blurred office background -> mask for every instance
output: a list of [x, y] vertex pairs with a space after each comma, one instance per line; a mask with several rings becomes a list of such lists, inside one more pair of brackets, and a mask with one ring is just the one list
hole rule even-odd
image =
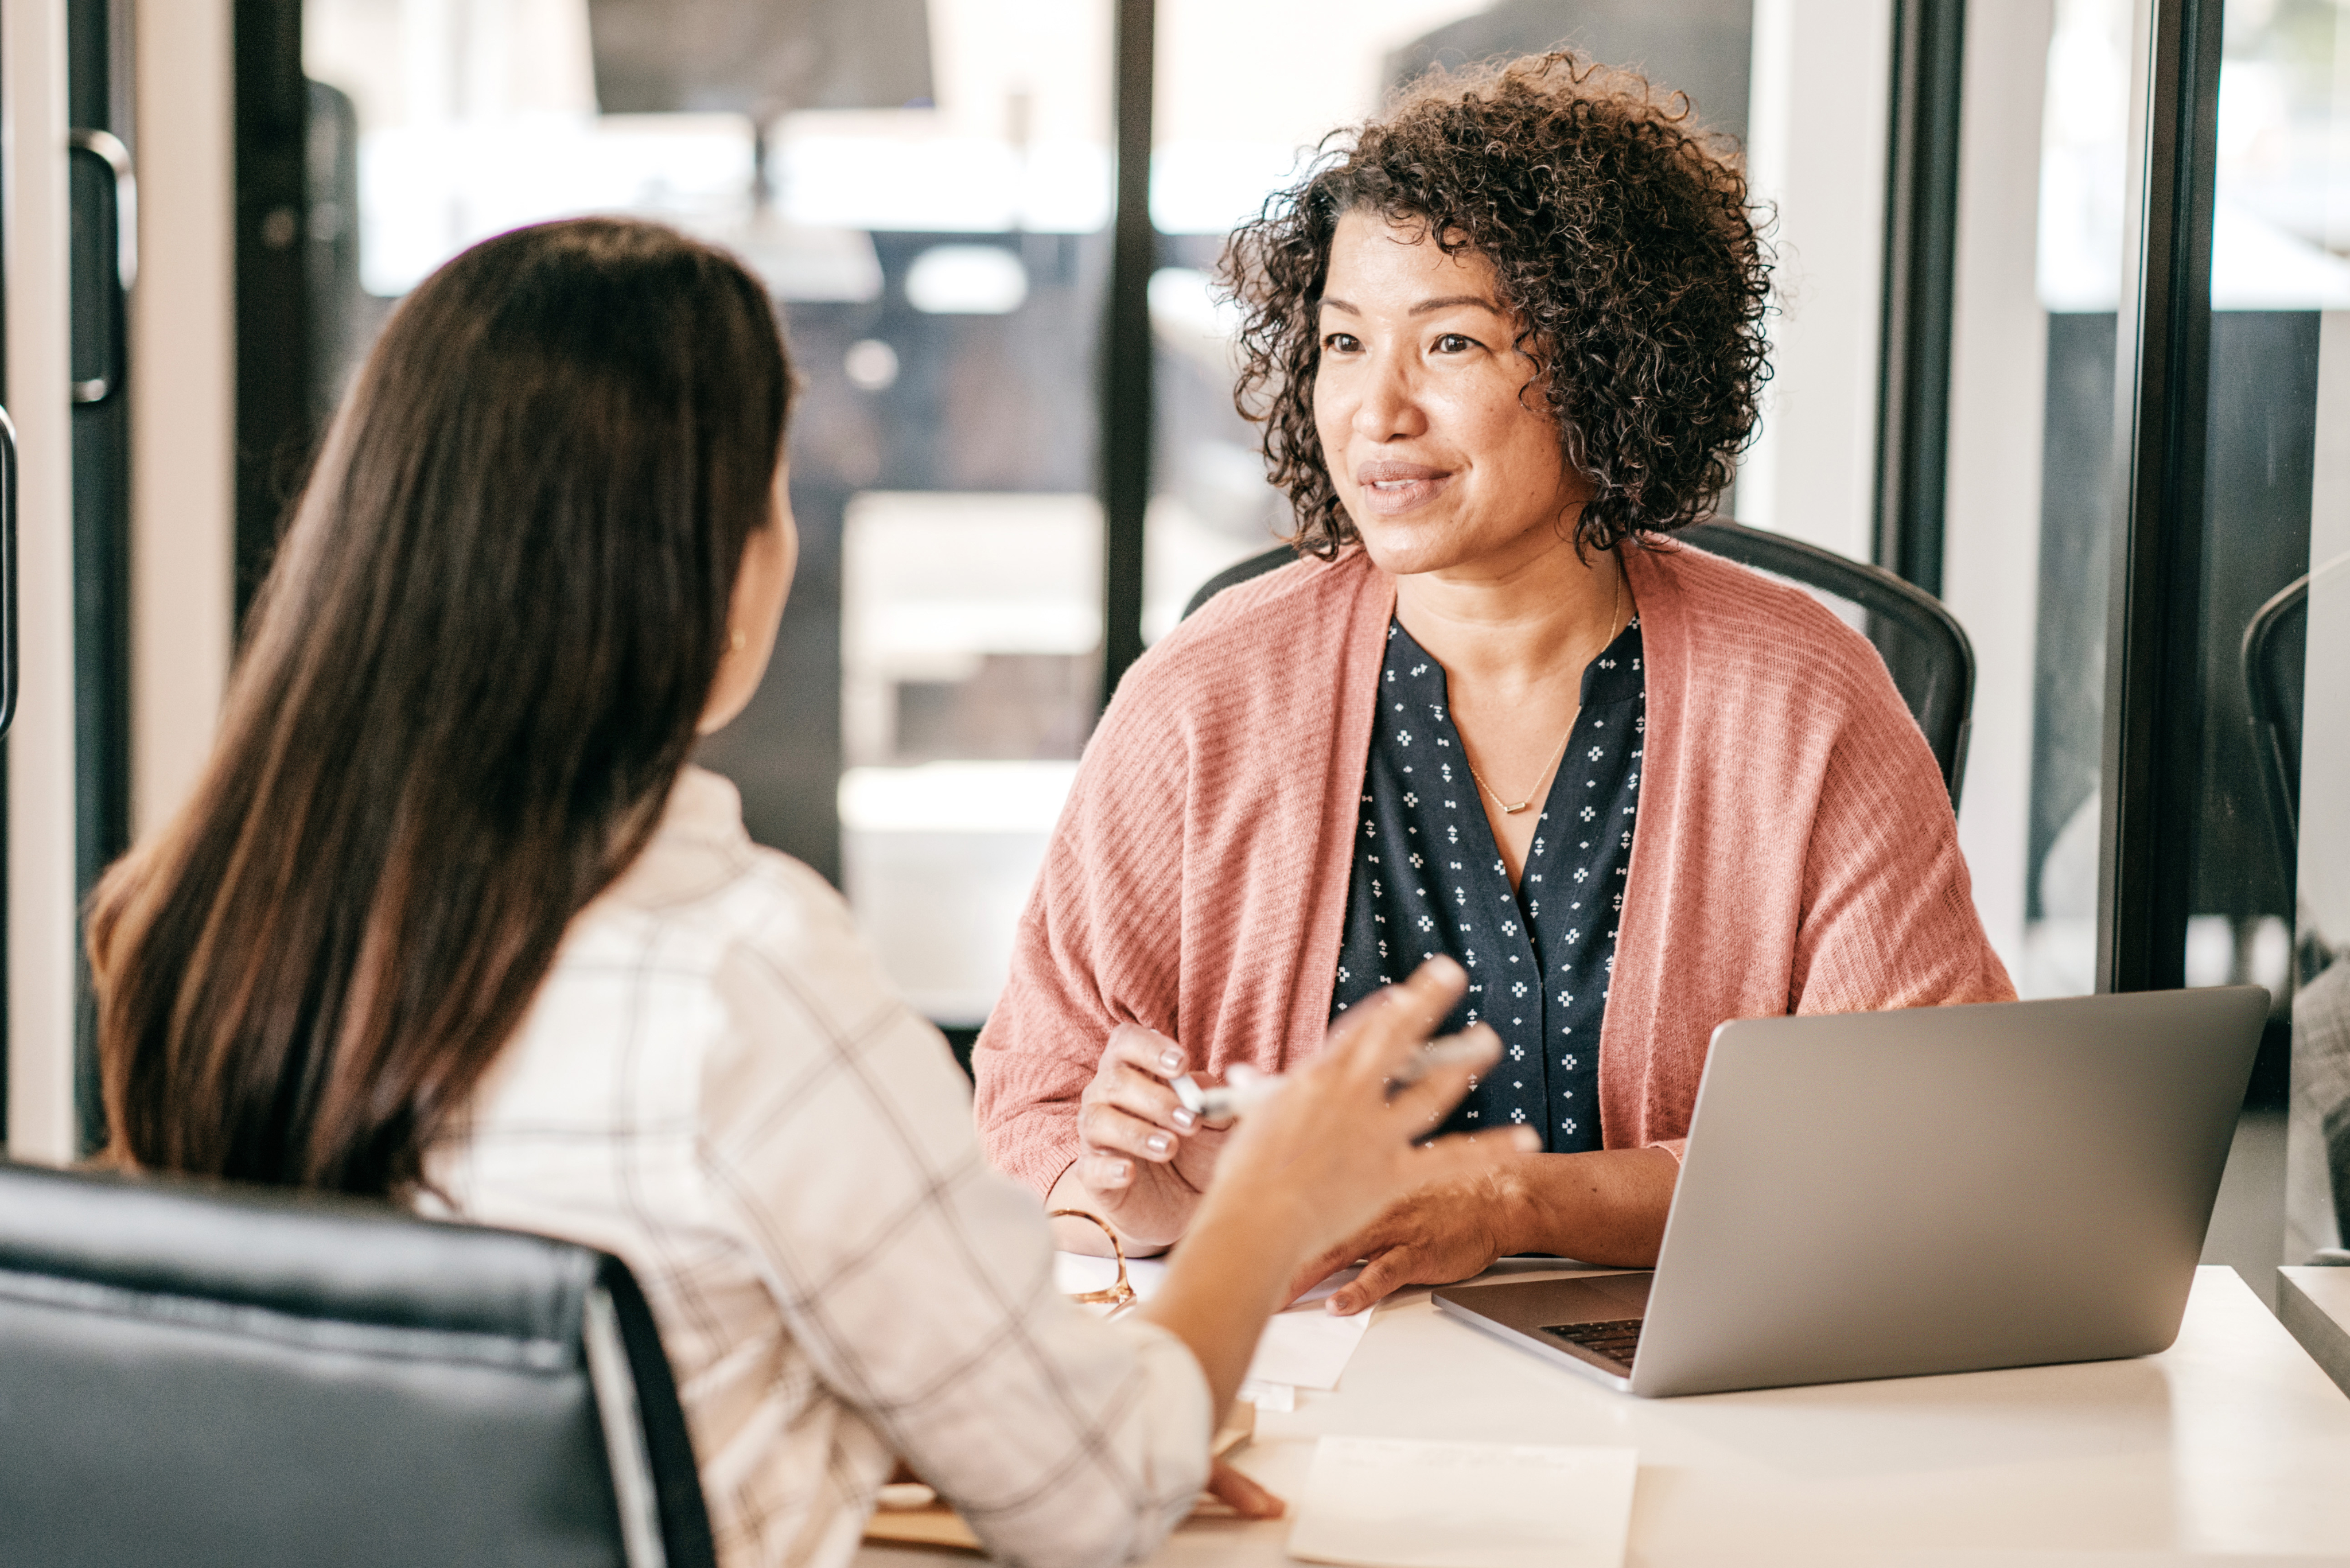
[[[2135, 317], [2133, 71], [2147, 20], [2125, 0], [54, 0], [70, 88], [60, 121], [108, 131], [140, 165], [141, 272], [118, 324], [99, 285], [76, 283], [75, 377], [118, 363], [127, 382], [73, 416], [71, 494], [27, 493], [74, 516], [70, 560], [26, 556], [35, 581], [74, 583], [70, 769], [72, 887], [11, 875], [12, 973], [46, 961], [53, 1005], [71, 1007], [50, 947], [23, 944], [188, 786], [246, 603], [325, 417], [399, 296], [465, 244], [517, 223], [583, 212], [642, 213], [736, 248], [782, 302], [806, 391], [791, 447], [803, 565], [766, 688], [704, 758], [740, 784], [752, 831], [841, 885], [910, 1001], [966, 1038], [993, 1003], [1018, 912], [1107, 685], [1213, 572], [1270, 545], [1285, 517], [1230, 398], [1230, 315], [1210, 281], [1223, 238], [1344, 128], [1427, 70], [1567, 44], [1647, 73], [1743, 152], [1781, 258], [1766, 421], [1724, 511], [1895, 570], [1945, 599], [1970, 634], [1979, 670], [1960, 825], [1983, 918], [2025, 995], [2079, 993], [2109, 980], [2111, 785], [2107, 659], [2120, 513], [2116, 394]], [[2195, 410], [2203, 495], [2193, 561], [2189, 748], [2169, 757], [2191, 798], [2170, 846], [2187, 904], [2167, 971], [2192, 985], [2256, 981], [2279, 998], [2252, 1098], [2277, 1186], [2293, 1166], [2288, 1254], [2334, 1243], [2350, 1169], [2330, 1168], [2323, 1085], [2308, 1081], [2288, 1151], [2293, 1007], [2350, 984], [2350, 5], [2340, 0], [2235, 0], [2221, 41], [2209, 243], [2208, 407]], [[82, 267], [109, 243], [113, 177], [82, 155], [67, 188]], [[93, 1107], [16, 1066], [11, 1124]], [[2268, 686], [2247, 680], [2243, 639], [2258, 611], [2299, 582], [2263, 650]], [[21, 49], [6, 65], [13, 91], [36, 90]], [[2293, 722], [2262, 724], [2252, 705], [2266, 690]], [[34, 352], [11, 314], [10, 365]]]

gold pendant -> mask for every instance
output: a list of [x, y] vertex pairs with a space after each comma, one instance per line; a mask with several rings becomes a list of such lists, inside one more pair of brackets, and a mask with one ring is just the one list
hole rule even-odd
[[1514, 805], [1499, 803], [1504, 815], [1515, 815], [1521, 813], [1532, 805], [1532, 797]]

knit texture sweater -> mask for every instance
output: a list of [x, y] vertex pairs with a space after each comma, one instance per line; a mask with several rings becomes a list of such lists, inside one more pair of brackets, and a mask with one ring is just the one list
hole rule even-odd
[[[1221, 592], [1130, 668], [1087, 748], [1017, 932], [1007, 984], [975, 1047], [976, 1113], [990, 1158], [1044, 1194], [1076, 1158], [1076, 1111], [1113, 1026], [1131, 1021], [1172, 1036], [1209, 1075], [1243, 1063], [1271, 1073], [1316, 1052], [1326, 1032], [1343, 929], [1352, 843], [1395, 585], [1357, 549], [1330, 563], [1307, 559]], [[1728, 1019], [2010, 1000], [2015, 993], [1977, 917], [1949, 798], [1933, 756], [1871, 643], [1808, 595], [1695, 548], [1669, 544], [1622, 552], [1645, 634], [1648, 701], [1641, 795], [1600, 1047], [1599, 1091], [1605, 1146], [1681, 1147], [1712, 1031]]]

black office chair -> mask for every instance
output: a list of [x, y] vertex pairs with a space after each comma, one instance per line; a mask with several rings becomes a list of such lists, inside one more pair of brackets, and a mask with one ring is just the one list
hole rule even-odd
[[2298, 797], [2308, 620], [2309, 578], [2305, 574], [2265, 602], [2247, 625], [2241, 646], [2242, 674], [2249, 701], [2254, 747], [2261, 758], [2268, 798], [2288, 886], [2292, 883], [2297, 840]]
[[[1672, 537], [1746, 566], [1849, 601], [1867, 613], [1867, 635], [1877, 648], [1937, 760], [1955, 810], [1959, 803], [1970, 732], [1974, 662], [1970, 641], [1959, 622], [1938, 599], [1886, 570], [1785, 535], [1717, 519], [1679, 531]], [[1204, 583], [1184, 610], [1189, 616], [1221, 590], [1287, 564], [1297, 557], [1285, 545], [1240, 562]]]
[[641, 1294], [624, 1265], [591, 1249], [528, 1235], [421, 1220], [386, 1204], [214, 1184], [64, 1172], [0, 1162], [0, 1558], [16, 1568], [78, 1568], [153, 1562], [179, 1568], [411, 1568], [417, 1564], [524, 1568], [712, 1568], [710, 1528], [673, 1381]]

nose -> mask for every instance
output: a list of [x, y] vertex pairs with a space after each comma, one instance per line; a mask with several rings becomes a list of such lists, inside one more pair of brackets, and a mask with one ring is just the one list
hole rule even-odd
[[1427, 431], [1427, 418], [1418, 400], [1410, 369], [1404, 356], [1385, 348], [1369, 353], [1357, 385], [1357, 395], [1350, 428], [1356, 435], [1368, 441], [1379, 442], [1419, 436]]

